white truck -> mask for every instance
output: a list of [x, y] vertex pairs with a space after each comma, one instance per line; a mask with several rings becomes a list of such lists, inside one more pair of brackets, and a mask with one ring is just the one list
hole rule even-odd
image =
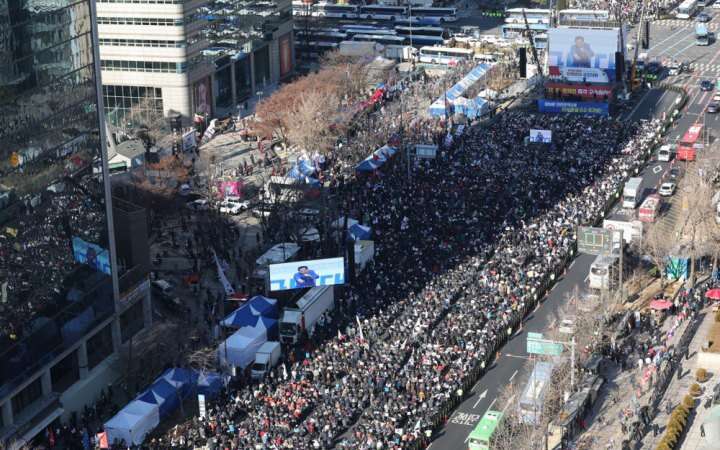
[[393, 59], [403, 61], [407, 61], [414, 60], [417, 54], [417, 50], [413, 46], [397, 45], [386, 45], [384, 51], [384, 56], [389, 59]]
[[641, 198], [641, 191], [642, 177], [633, 177], [628, 180], [623, 188], [622, 207], [632, 209], [636, 208]]
[[267, 341], [257, 351], [255, 357], [255, 361], [251, 368], [251, 379], [263, 379], [271, 369], [277, 365], [281, 355], [281, 344], [276, 341]]
[[308, 335], [312, 335], [321, 316], [334, 308], [334, 295], [333, 286], [322, 286], [312, 288], [308, 291], [296, 302], [297, 308], [284, 308], [279, 325], [281, 342], [294, 344], [298, 341], [303, 330], [307, 331]]
[[339, 53], [341, 56], [352, 57], [374, 57], [384, 53], [384, 46], [375, 42], [363, 41], [342, 41], [339, 45]]

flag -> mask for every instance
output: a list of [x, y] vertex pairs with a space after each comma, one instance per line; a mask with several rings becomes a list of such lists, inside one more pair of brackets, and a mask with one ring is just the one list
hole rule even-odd
[[100, 432], [102, 433], [97, 433], [96, 438], [98, 445], [100, 449], [109, 449], [108, 439], [107, 434], [106, 432]]
[[219, 280], [223, 287], [227, 296], [234, 294], [234, 290], [231, 285], [225, 274], [220, 261], [214, 249], [212, 249], [213, 257], [215, 262]]
[[360, 338], [364, 340], [364, 336], [362, 326], [358, 315], [356, 315], [356, 321], [358, 325], [359, 329]]

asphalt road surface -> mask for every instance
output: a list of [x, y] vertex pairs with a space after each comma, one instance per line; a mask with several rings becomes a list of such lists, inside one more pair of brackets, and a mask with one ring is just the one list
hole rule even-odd
[[[497, 398], [508, 383], [517, 383], [521, 386], [529, 375], [526, 348], [526, 332], [544, 332], [557, 315], [560, 309], [576, 288], [584, 289], [590, 265], [595, 256], [580, 255], [571, 265], [540, 306], [529, 316], [522, 329], [500, 350], [500, 356], [488, 372], [474, 387], [471, 394], [451, 415], [446, 426], [440, 431], [431, 445], [433, 449], [454, 450], [467, 448], [466, 438], [488, 409], [502, 409], [504, 405], [499, 405]], [[693, 123], [704, 122], [709, 130], [711, 143], [720, 133], [719, 115], [704, 114], [705, 109], [715, 92], [702, 92], [699, 88], [700, 80], [708, 79], [715, 83], [720, 73], [720, 43], [714, 43], [706, 48], [694, 45], [694, 23], [690, 21], [665, 21], [652, 24], [650, 58], [661, 59], [674, 58], [692, 63], [695, 72], [667, 79], [686, 88], [689, 95], [689, 103], [676, 123], [675, 127], [668, 133], [667, 140], [672, 142], [678, 140]], [[654, 89], [646, 92], [636, 107], [627, 114], [627, 120], [633, 121], [661, 116], [677, 98], [675, 93]], [[669, 165], [652, 159], [641, 174], [646, 195], [656, 188]], [[720, 11], [710, 11], [714, 16], [709, 29], [720, 29]], [[613, 211], [612, 217], [625, 221], [627, 215]]]

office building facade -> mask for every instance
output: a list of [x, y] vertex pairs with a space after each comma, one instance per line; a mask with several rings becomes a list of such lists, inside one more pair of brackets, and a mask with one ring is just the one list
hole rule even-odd
[[108, 176], [93, 174], [92, 165], [101, 162], [107, 174], [107, 163], [103, 148], [104, 138], [93, 2], [85, 1], [40, 0], [36, 1], [0, 0], [0, 114], [3, 145], [0, 152], [0, 448], [21, 448], [52, 424], [92, 403], [101, 390], [117, 378], [118, 351], [129, 338], [150, 323], [150, 296], [146, 268], [117, 264]]

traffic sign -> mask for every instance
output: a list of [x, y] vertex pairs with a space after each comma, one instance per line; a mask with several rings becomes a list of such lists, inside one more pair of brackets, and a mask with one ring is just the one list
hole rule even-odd
[[532, 339], [528, 336], [527, 342], [527, 346], [526, 351], [530, 354], [537, 354], [551, 356], [560, 356], [563, 352], [563, 344], [554, 342], [553, 341]]
[[603, 255], [610, 254], [612, 249], [612, 231], [603, 228], [578, 226], [577, 241], [578, 252], [595, 255]]

